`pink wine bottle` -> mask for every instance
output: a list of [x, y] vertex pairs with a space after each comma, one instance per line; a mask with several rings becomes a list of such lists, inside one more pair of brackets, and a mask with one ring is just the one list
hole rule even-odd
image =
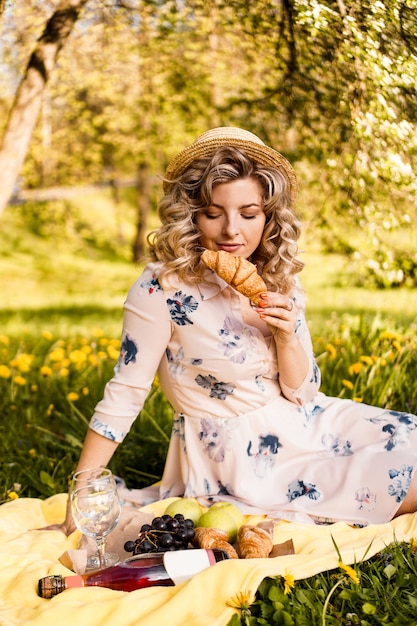
[[85, 574], [65, 577], [58, 575], [47, 576], [38, 581], [38, 594], [43, 598], [52, 598], [66, 589], [79, 587], [96, 586], [127, 592], [147, 587], [158, 586], [173, 586], [179, 584], [220, 561], [228, 559], [228, 554], [221, 549], [189, 549], [162, 553], [151, 553], [132, 557], [111, 567]]

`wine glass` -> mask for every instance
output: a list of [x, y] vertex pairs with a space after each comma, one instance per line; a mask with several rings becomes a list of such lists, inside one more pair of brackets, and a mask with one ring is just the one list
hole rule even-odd
[[114, 476], [110, 470], [106, 468], [102, 467], [96, 468], [90, 468], [78, 471], [74, 473], [71, 482], [69, 489], [70, 493], [76, 489], [87, 485], [92, 482], [98, 483], [99, 482], [104, 485], [107, 484], [115, 484], [115, 480]]
[[117, 554], [106, 553], [105, 546], [106, 537], [113, 531], [119, 520], [121, 512], [121, 507], [115, 482], [114, 480], [105, 480], [99, 479], [88, 482], [83, 481], [83, 485], [72, 490], [70, 495], [73, 519], [78, 529], [84, 534], [95, 539], [97, 548], [97, 555], [90, 556], [87, 560], [87, 570], [94, 569], [100, 569], [113, 565], [119, 560]]

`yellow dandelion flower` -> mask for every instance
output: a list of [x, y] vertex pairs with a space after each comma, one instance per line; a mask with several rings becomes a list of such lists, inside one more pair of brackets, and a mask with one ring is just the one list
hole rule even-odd
[[51, 341], [53, 338], [53, 334], [49, 331], [43, 331], [42, 333], [42, 337], [48, 341]]
[[240, 611], [245, 615], [250, 615], [250, 605], [253, 604], [256, 598], [252, 591], [247, 590], [240, 592], [236, 593], [230, 600], [226, 601], [226, 605], [230, 607]]
[[93, 329], [93, 336], [98, 338], [103, 336], [104, 333], [102, 329], [98, 328], [94, 328], [96, 329]]
[[355, 569], [348, 565], [346, 565], [341, 561], [339, 561], [339, 567], [346, 572], [351, 579], [357, 584], [359, 584], [360, 580], [358, 574], [355, 570]]
[[0, 365], [0, 378], [4, 378], [6, 379], [10, 378], [11, 374], [11, 371], [9, 367], [5, 365]]
[[54, 362], [59, 362], [63, 360], [65, 356], [65, 350], [61, 347], [57, 347], [49, 353], [49, 359]]
[[79, 398], [79, 394], [75, 392], [70, 392], [67, 394], [67, 398], [69, 402], [74, 402], [78, 400]]
[[67, 368], [61, 368], [59, 371], [59, 375], [64, 378], [69, 376], [69, 369]]
[[16, 358], [11, 361], [11, 365], [22, 373], [26, 373], [30, 371], [31, 365], [34, 358], [34, 355], [24, 353], [20, 353]]
[[392, 342], [392, 346], [399, 352], [401, 351], [402, 347], [399, 341], [395, 340]]
[[5, 335], [0, 335], [0, 343], [4, 344], [5, 345], [9, 345], [10, 341], [9, 337]]
[[48, 366], [43, 366], [40, 368], [40, 372], [42, 376], [47, 377], [51, 376], [53, 372], [53, 370]]
[[97, 355], [98, 358], [102, 360], [108, 359], [107, 358], [107, 353], [103, 351], [99, 351]]
[[7, 495], [10, 500], [15, 500], [19, 498], [19, 495], [15, 492], [17, 491], [9, 491]]
[[83, 387], [82, 390], [82, 394], [85, 396], [89, 395], [89, 388], [87, 387]]
[[353, 397], [352, 399], [354, 402], [361, 403], [363, 402], [363, 398], [359, 397]]
[[344, 379], [343, 378], [342, 383], [346, 388], [352, 390], [354, 386], [352, 382], [348, 380]]
[[95, 365], [99, 362], [99, 360], [96, 354], [90, 354], [88, 357], [88, 362], [89, 364], [94, 366]]
[[30, 448], [28, 452], [29, 454], [32, 458], [36, 458], [37, 454], [36, 450], [34, 448]]
[[291, 591], [295, 585], [295, 580], [293, 575], [287, 570], [285, 570], [284, 575], [284, 594], [288, 595]]
[[109, 356], [110, 359], [117, 360], [119, 357], [119, 351], [114, 348], [113, 346], [109, 345], [107, 348], [107, 352]]
[[374, 361], [373, 361], [372, 357], [368, 356], [361, 356], [359, 360], [367, 365], [373, 365]]
[[410, 545], [412, 554], [415, 554], [417, 551], [417, 539], [413, 538], [410, 542]]
[[52, 413], [54, 409], [54, 405], [52, 404], [50, 404], [47, 409], [46, 411], [46, 415], [49, 417]]
[[118, 339], [114, 339], [110, 340], [110, 345], [111, 345], [118, 350], [120, 350], [120, 340]]
[[333, 359], [337, 356], [337, 352], [334, 346], [330, 343], [328, 343], [327, 345], [326, 343], [325, 349], [328, 353], [330, 358]]
[[106, 338], [102, 337], [99, 341], [99, 345], [102, 346], [107, 346], [109, 344], [109, 340]]
[[380, 339], [397, 340], [401, 338], [401, 336], [399, 333], [390, 331], [383, 331], [380, 335]]
[[92, 349], [90, 345], [83, 345], [81, 349], [81, 351], [87, 355], [91, 353], [92, 351]]
[[38, 391], [38, 385], [34, 384], [32, 384], [30, 390], [32, 391], [30, 392], [36, 393], [34, 392]]
[[17, 375], [13, 377], [13, 381], [16, 385], [23, 386], [25, 385], [27, 381], [26, 380], [25, 378], [19, 375]]
[[360, 372], [363, 367], [363, 364], [359, 362], [353, 363], [355, 364], [350, 365], [348, 370], [350, 375], [357, 374]]
[[71, 363], [78, 364], [82, 364], [86, 361], [87, 357], [87, 355], [81, 350], [74, 350], [69, 354], [69, 358], [71, 362]]

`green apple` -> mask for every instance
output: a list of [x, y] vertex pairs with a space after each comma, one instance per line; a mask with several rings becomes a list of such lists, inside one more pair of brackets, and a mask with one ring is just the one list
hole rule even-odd
[[235, 519], [238, 528], [244, 524], [244, 516], [238, 507], [230, 502], [223, 501], [219, 502], [215, 502], [210, 508], [215, 510], [218, 509], [222, 509], [224, 510]]
[[211, 506], [208, 511], [202, 514], [197, 523], [197, 527], [213, 528], [225, 531], [228, 535], [228, 539], [230, 543], [234, 543], [237, 537], [237, 533], [240, 526], [233, 515], [229, 513], [229, 507], [217, 507]]
[[193, 498], [180, 498], [169, 504], [164, 513], [172, 516], [173, 517], [177, 514], [183, 514], [185, 519], [191, 519], [196, 527], [196, 525], [203, 512], [203, 507], [199, 504], [197, 500]]

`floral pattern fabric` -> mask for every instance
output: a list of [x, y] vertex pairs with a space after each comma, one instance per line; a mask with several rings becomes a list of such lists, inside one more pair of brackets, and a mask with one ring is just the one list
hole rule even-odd
[[259, 512], [290, 520], [326, 523], [341, 520], [358, 525], [385, 522], [392, 518], [407, 493], [417, 462], [417, 417], [411, 414], [386, 410], [324, 395], [319, 391], [320, 373], [313, 355], [311, 339], [305, 319], [302, 292], [297, 290], [292, 294], [298, 313], [296, 333], [309, 358], [309, 372], [299, 389], [291, 389], [280, 381], [274, 341], [243, 320], [240, 295], [213, 273], [209, 272], [207, 284], [187, 285], [172, 281], [168, 288], [162, 288], [158, 280], [160, 264], [154, 263], [147, 266], [129, 292], [126, 302], [120, 355], [114, 376], [109, 382], [92, 418], [90, 428], [115, 441], [122, 441], [143, 405], [156, 373], [175, 412], [171, 439], [160, 491], [161, 498], [179, 495], [198, 498], [207, 505], [216, 500], [234, 500], [245, 513]]

